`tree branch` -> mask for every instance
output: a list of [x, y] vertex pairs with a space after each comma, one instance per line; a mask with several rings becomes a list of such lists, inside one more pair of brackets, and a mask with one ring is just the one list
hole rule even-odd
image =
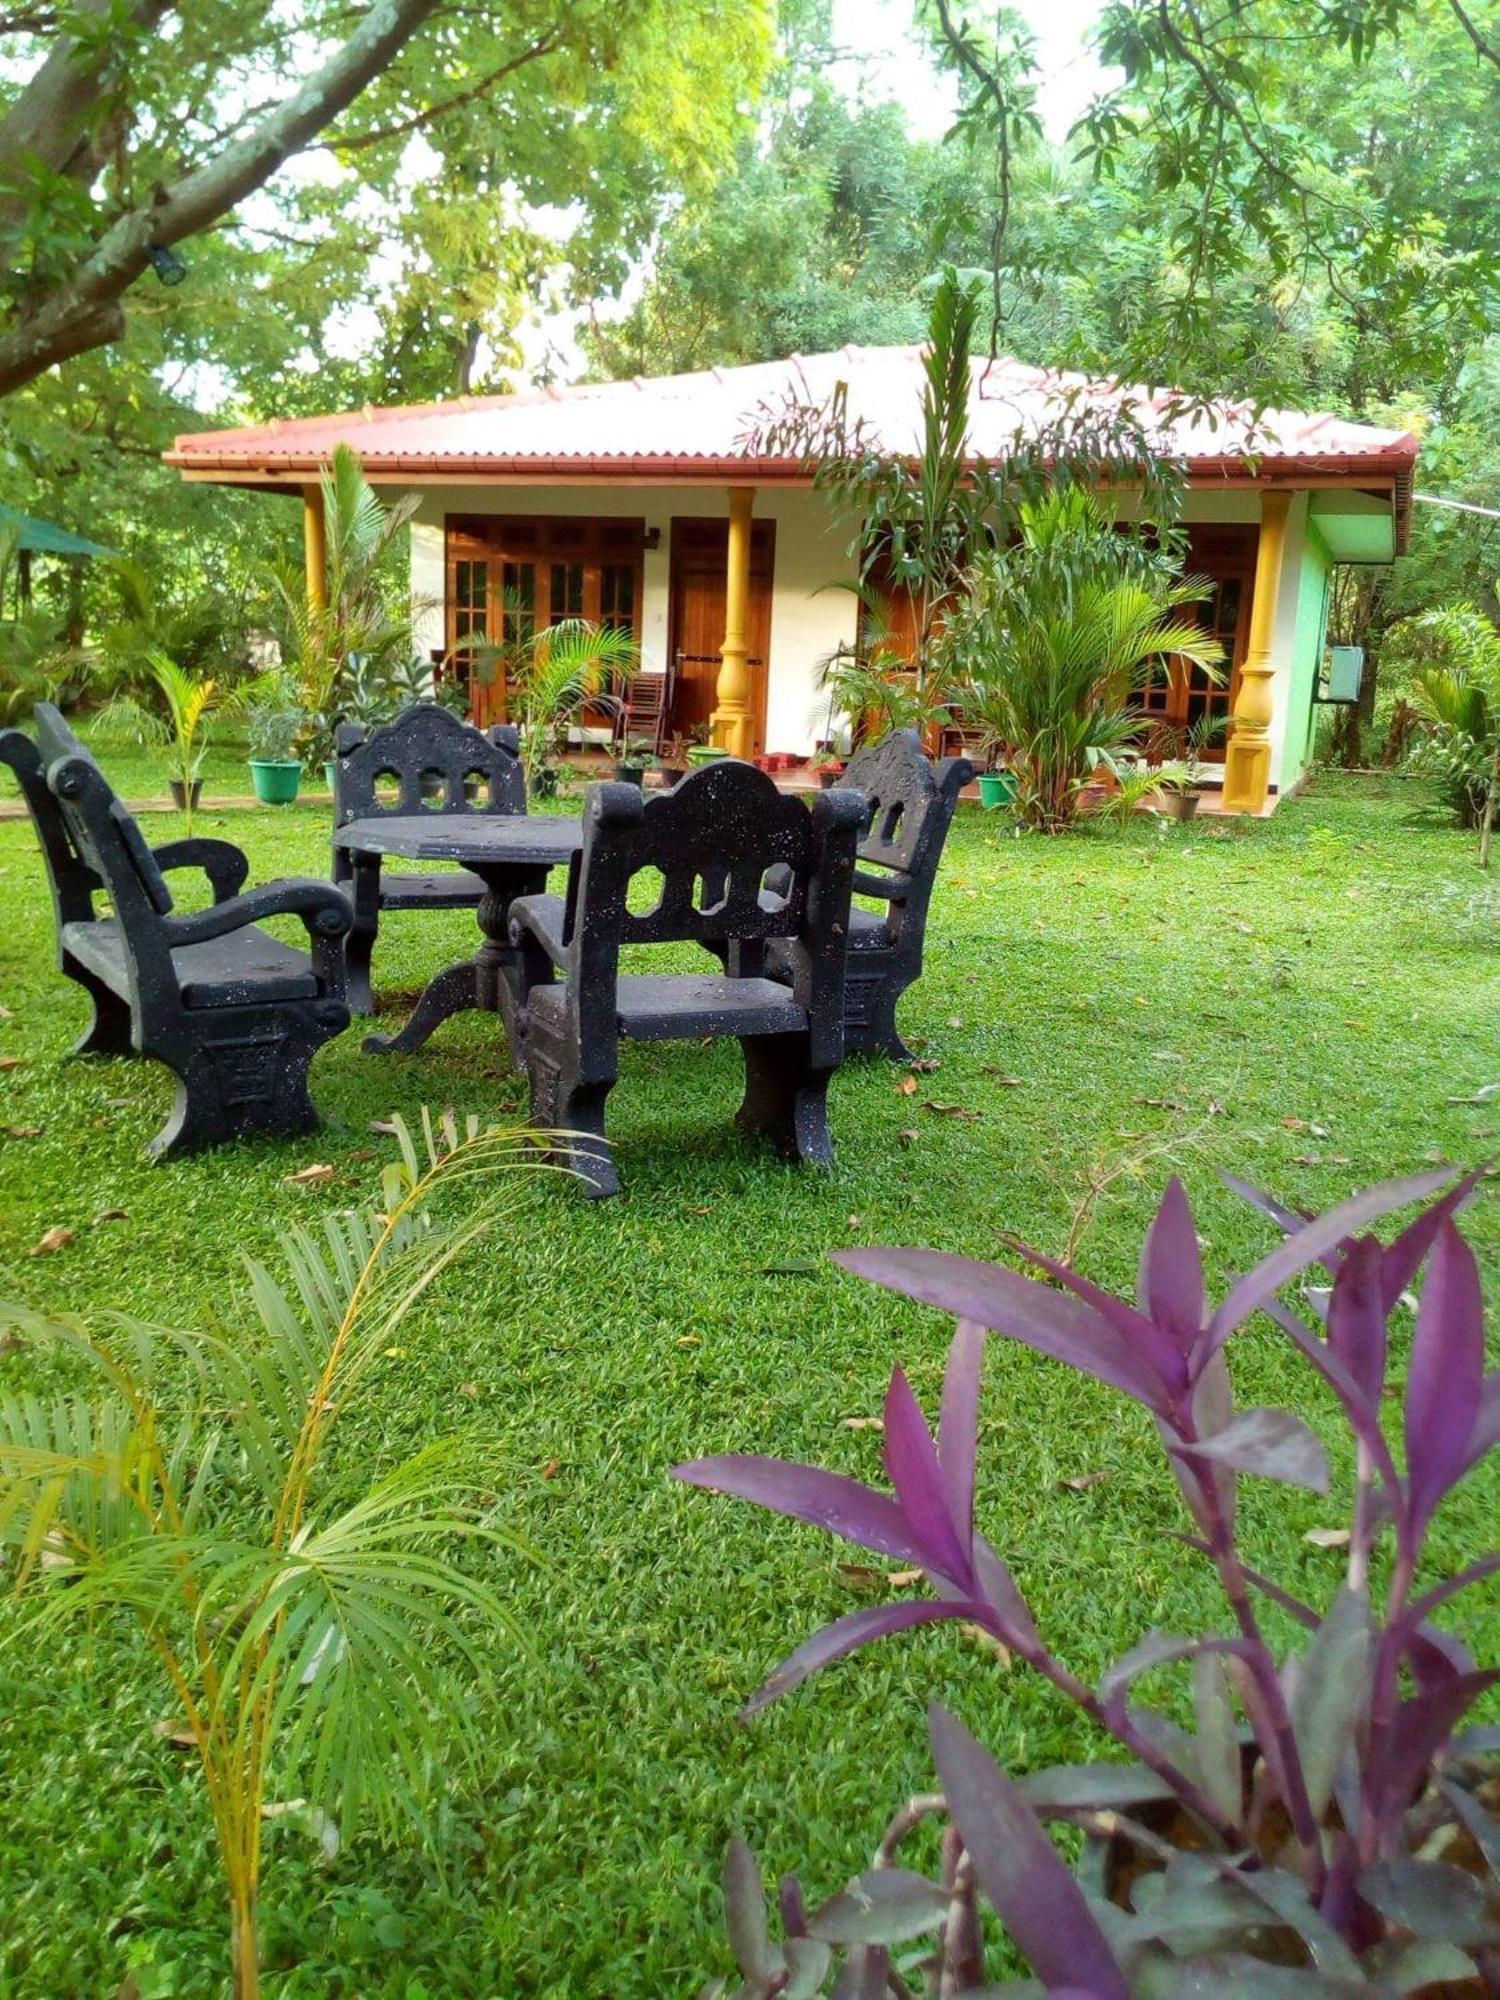
[[372, 147], [416, 131], [428, 129], [448, 113], [482, 99], [506, 78], [527, 64], [553, 51], [562, 42], [561, 28], [554, 28], [533, 40], [525, 49], [490, 72], [471, 87], [442, 102], [385, 127], [345, 138], [321, 140], [319, 148], [341, 154]]
[[1493, 46], [1485, 39], [1469, 14], [1462, 0], [1449, 0], [1450, 9], [1480, 56], [1500, 68], [1500, 47]]
[[121, 296], [147, 266], [151, 247], [171, 244], [202, 230], [271, 178], [287, 158], [302, 150], [386, 68], [437, 7], [440, 0], [374, 0], [347, 41], [299, 90], [268, 113], [241, 139], [113, 223], [78, 267], [0, 336], [0, 395], [8, 394], [62, 360], [119, 338], [125, 324]]

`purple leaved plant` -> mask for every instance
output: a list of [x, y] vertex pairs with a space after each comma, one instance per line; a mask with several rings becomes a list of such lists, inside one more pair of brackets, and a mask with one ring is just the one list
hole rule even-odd
[[[1211, 1306], [1188, 1195], [1174, 1178], [1145, 1237], [1134, 1303], [1022, 1245], [1048, 1282], [958, 1256], [908, 1248], [836, 1252], [846, 1270], [955, 1315], [935, 1436], [898, 1366], [883, 1408], [887, 1492], [818, 1468], [759, 1456], [713, 1456], [676, 1469], [683, 1481], [749, 1500], [922, 1570], [933, 1595], [854, 1611], [815, 1634], [786, 1658], [747, 1705], [752, 1713], [858, 1647], [908, 1628], [956, 1618], [989, 1632], [1119, 1743], [1129, 1758], [1008, 1777], [952, 1716], [934, 1708], [930, 1736], [943, 1791], [898, 1815], [871, 1869], [811, 1916], [794, 1877], [782, 1885], [783, 1944], [771, 1942], [753, 1858], [734, 1842], [725, 1881], [742, 2000], [903, 1995], [1014, 1991], [1113, 2000], [1208, 1992], [1223, 2000], [1244, 1994], [1500, 1994], [1500, 1732], [1463, 1728], [1470, 1710], [1496, 1679], [1434, 1615], [1500, 1566], [1493, 1551], [1439, 1582], [1424, 1577], [1424, 1549], [1436, 1511], [1500, 1438], [1500, 1372], [1485, 1373], [1483, 1304], [1476, 1262], [1454, 1219], [1476, 1184], [1445, 1169], [1378, 1186], [1317, 1217], [1300, 1214], [1230, 1180], [1283, 1231], [1284, 1240]], [[1047, 1645], [1011, 1570], [975, 1525], [980, 1376], [989, 1333], [1016, 1340], [1118, 1390], [1150, 1412], [1191, 1520], [1185, 1543], [1213, 1566], [1228, 1609], [1225, 1631], [1192, 1637], [1149, 1631], [1091, 1686]], [[1326, 1493], [1330, 1463], [1320, 1438], [1289, 1410], [1234, 1405], [1225, 1346], [1258, 1313], [1268, 1314], [1337, 1399], [1356, 1446], [1346, 1577], [1321, 1611], [1249, 1566], [1236, 1531], [1237, 1482], [1246, 1474]], [[1042, 1985], [986, 1986], [979, 1899], [992, 1905]], [[1390, 1320], [1421, 1275], [1399, 1424], [1382, 1422], [1390, 1369]], [[1140, 1676], [1177, 1665], [1190, 1674], [1192, 1729], [1133, 1698]], [[901, 1841], [931, 1816], [945, 1821], [941, 1878], [931, 1882], [896, 1864]], [[1044, 1829], [1054, 1819], [1089, 1834], [1087, 1866], [1070, 1870]], [[1281, 1657], [1266, 1634], [1268, 1604], [1306, 1631], [1301, 1649]], [[1286, 1304], [1286, 1287], [1314, 1276], [1329, 1281], [1310, 1320]], [[1388, 1244], [1370, 1225], [1436, 1195]]]

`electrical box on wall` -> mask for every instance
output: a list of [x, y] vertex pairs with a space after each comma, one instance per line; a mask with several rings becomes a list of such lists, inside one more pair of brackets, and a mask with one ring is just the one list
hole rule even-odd
[[1320, 689], [1318, 699], [1324, 703], [1350, 705], [1358, 702], [1362, 682], [1365, 653], [1364, 647], [1335, 645], [1328, 647], [1323, 685]]

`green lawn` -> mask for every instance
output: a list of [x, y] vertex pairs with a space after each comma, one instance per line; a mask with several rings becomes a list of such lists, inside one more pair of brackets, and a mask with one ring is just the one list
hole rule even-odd
[[[1077, 1728], [1046, 1689], [947, 1630], [897, 1639], [827, 1674], [746, 1729], [734, 1710], [784, 1650], [859, 1598], [828, 1539], [670, 1483], [671, 1463], [708, 1450], [757, 1448], [874, 1474], [880, 1439], [866, 1427], [897, 1357], [934, 1408], [947, 1325], [820, 1262], [835, 1245], [902, 1240], [993, 1256], [1006, 1229], [1056, 1252], [1076, 1228], [1088, 1272], [1125, 1287], [1155, 1195], [1174, 1165], [1190, 1184], [1214, 1282], [1268, 1244], [1267, 1230], [1217, 1184], [1221, 1164], [1298, 1201], [1325, 1204], [1386, 1173], [1495, 1154], [1500, 1111], [1461, 1102], [1500, 1077], [1500, 898], [1413, 784], [1327, 781], [1268, 821], [1021, 841], [971, 807], [961, 812], [932, 916], [928, 972], [904, 1018], [938, 1068], [904, 1095], [900, 1070], [878, 1063], [846, 1069], [832, 1089], [836, 1174], [796, 1174], [732, 1134], [738, 1056], [732, 1045], [630, 1048], [610, 1110], [626, 1197], [595, 1209], [556, 1182], [538, 1188], [523, 1228], [470, 1254], [412, 1323], [375, 1421], [345, 1441], [378, 1465], [432, 1433], [477, 1432], [533, 1561], [495, 1558], [495, 1573], [534, 1638], [534, 1658], [497, 1653], [484, 1699], [484, 1766], [442, 1807], [437, 1854], [358, 1838], [325, 1870], [290, 1831], [271, 1832], [265, 1885], [272, 1994], [658, 2000], [725, 1966], [714, 1883], [725, 1831], [741, 1826], [772, 1873], [796, 1864], [822, 1893], [862, 1861], [892, 1808], [927, 1780], [921, 1707], [939, 1693], [1017, 1767], [1078, 1752]], [[0, 1034], [7, 1127], [40, 1134], [0, 1138], [0, 1261], [6, 1290], [55, 1308], [124, 1307], [179, 1323], [218, 1309], [243, 1251], [268, 1252], [278, 1227], [376, 1196], [384, 1142], [369, 1126], [392, 1109], [521, 1110], [488, 1019], [451, 1023], [418, 1059], [366, 1057], [352, 1033], [320, 1057], [314, 1084], [330, 1128], [307, 1142], [241, 1148], [157, 1170], [140, 1161], [171, 1092], [148, 1065], [63, 1060], [85, 1008], [51, 969], [51, 921], [29, 826], [0, 824]], [[21, 1636], [0, 1659], [0, 1997], [112, 1993], [141, 1958], [143, 1995], [221, 1993], [222, 1918], [192, 1774], [152, 1729], [163, 1713], [145, 1663], [103, 1631], [91, 1645], [42, 1653]], [[1169, 1541], [1174, 1499], [1140, 1414], [1041, 1360], [997, 1343], [989, 1359], [982, 1514], [1055, 1642], [1090, 1677], [1152, 1622], [1175, 1629], [1215, 1612], [1195, 1560]], [[1301, 1538], [1340, 1515], [1326, 1500], [1249, 1491], [1247, 1529], [1259, 1563], [1315, 1596], [1332, 1589], [1339, 1561]], [[249, 848], [257, 876], [326, 867], [327, 806], [201, 817]], [[376, 961], [393, 1004], [473, 936], [464, 914], [397, 920]], [[1278, 1335], [1262, 1326], [1232, 1351], [1245, 1400], [1309, 1399]], [[1488, 1545], [1500, 1495], [1493, 1470], [1439, 1521], [1435, 1555], [1457, 1563]], [[1500, 1219], [1488, 1194], [1467, 1223], [1493, 1281], [1500, 1269]], [[1469, 1612], [1489, 1658], [1500, 1639], [1496, 1600], [1474, 1592]], [[335, 1165], [333, 1183], [297, 1188], [287, 1176], [315, 1160]], [[57, 1255], [26, 1254], [53, 1224], [77, 1231]]]

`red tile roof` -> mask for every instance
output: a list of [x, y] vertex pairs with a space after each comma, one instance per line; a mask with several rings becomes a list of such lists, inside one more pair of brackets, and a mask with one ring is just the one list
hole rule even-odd
[[[804, 476], [797, 458], [750, 455], [744, 439], [758, 412], [793, 402], [823, 405], [839, 383], [846, 385], [848, 412], [894, 453], [917, 449], [922, 349], [849, 347], [835, 353], [698, 373], [351, 412], [178, 437], [166, 463], [209, 478], [272, 478], [315, 474], [341, 441], [355, 447], [373, 476], [469, 475], [487, 478], [557, 477], [794, 480]], [[1409, 433], [1348, 422], [1331, 415], [1267, 411], [1254, 426], [1247, 406], [1223, 404], [1210, 413], [1176, 414], [1171, 398], [1005, 360], [973, 366], [970, 433], [982, 458], [1001, 458], [1017, 434], [1057, 412], [1066, 396], [1131, 403], [1170, 455], [1185, 459], [1195, 476], [1245, 477], [1252, 454], [1264, 479], [1323, 474], [1409, 476], [1419, 445]]]

